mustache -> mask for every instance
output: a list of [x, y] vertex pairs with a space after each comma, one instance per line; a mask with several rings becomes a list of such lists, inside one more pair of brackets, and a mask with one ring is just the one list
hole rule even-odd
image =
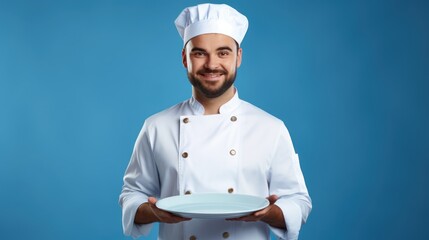
[[227, 71], [226, 70], [218, 69], [213, 69], [205, 68], [196, 72], [198, 73], [196, 74], [222, 74], [226, 75], [227, 73]]

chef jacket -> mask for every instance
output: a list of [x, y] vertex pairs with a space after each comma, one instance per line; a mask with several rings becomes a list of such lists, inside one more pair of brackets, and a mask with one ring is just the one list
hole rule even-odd
[[261, 240], [268, 240], [270, 228], [280, 239], [297, 239], [301, 226], [306, 220], [311, 210], [312, 204], [304, 180], [297, 155], [294, 150], [289, 133], [282, 121], [247, 102], [239, 99], [237, 91], [232, 99], [220, 107], [219, 114], [204, 115], [204, 108], [194, 97], [148, 118], [145, 122], [135, 144], [131, 159], [124, 176], [124, 183], [119, 202], [122, 207], [122, 214], [124, 234], [136, 237], [149, 234], [152, 224], [134, 224], [134, 219], [137, 208], [151, 196], [159, 198], [186, 194], [203, 193], [216, 193], [245, 194], [264, 197], [274, 194], [280, 196], [275, 204], [282, 210], [287, 230], [272, 227], [262, 222], [227, 221], [222, 219], [195, 219], [175, 224], [160, 223], [158, 240], [191, 239], [212, 240], [216, 239]]

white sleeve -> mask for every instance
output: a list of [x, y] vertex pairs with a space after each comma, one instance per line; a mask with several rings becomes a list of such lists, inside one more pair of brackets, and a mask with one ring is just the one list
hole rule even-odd
[[312, 207], [311, 199], [308, 193], [300, 166], [298, 156], [295, 152], [289, 133], [283, 123], [282, 125], [279, 137], [274, 151], [270, 178], [270, 195], [274, 194], [280, 197], [275, 204], [282, 210], [287, 230], [280, 229], [271, 227], [272, 232], [281, 239], [292, 240], [298, 239], [300, 228], [306, 221]]
[[122, 208], [122, 225], [124, 234], [136, 238], [142, 235], [148, 235], [151, 229], [153, 224], [135, 224], [134, 222], [135, 214], [138, 208], [142, 203], [147, 202], [149, 196], [159, 197], [159, 175], [153, 158], [151, 142], [150, 144], [148, 129], [146, 123], [145, 123], [136, 141], [130, 161], [123, 178], [124, 184], [119, 199], [119, 203]]

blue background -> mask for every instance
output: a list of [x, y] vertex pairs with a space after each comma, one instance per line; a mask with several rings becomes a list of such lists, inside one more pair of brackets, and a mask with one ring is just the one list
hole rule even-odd
[[[339, 1], [330, 0], [288, 1], [226, 1], [249, 17], [250, 27], [243, 44], [244, 58], [237, 80], [240, 96], [284, 120], [292, 136], [315, 208], [301, 231], [301, 239], [427, 239], [429, 143], [429, 5], [427, 1], [371, 0]], [[32, 1], [0, 1], [0, 239], [125, 239], [121, 227], [121, 210], [117, 202], [122, 184], [122, 177], [129, 160], [134, 142], [145, 118], [161, 110], [190, 97], [191, 90], [181, 63], [181, 41], [172, 22], [184, 7], [200, 3], [196, 1]]]

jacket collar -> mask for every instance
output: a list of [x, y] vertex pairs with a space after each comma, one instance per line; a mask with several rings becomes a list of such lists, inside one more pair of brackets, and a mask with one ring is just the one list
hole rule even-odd
[[[235, 110], [238, 106], [240, 104], [241, 100], [239, 97], [237, 89], [235, 89], [235, 93], [233, 97], [227, 102], [221, 106], [219, 110], [220, 114], [226, 114], [230, 113]], [[204, 107], [201, 103], [196, 100], [194, 96], [188, 101], [188, 102], [193, 114], [198, 115], [203, 115], [205, 111]]]

